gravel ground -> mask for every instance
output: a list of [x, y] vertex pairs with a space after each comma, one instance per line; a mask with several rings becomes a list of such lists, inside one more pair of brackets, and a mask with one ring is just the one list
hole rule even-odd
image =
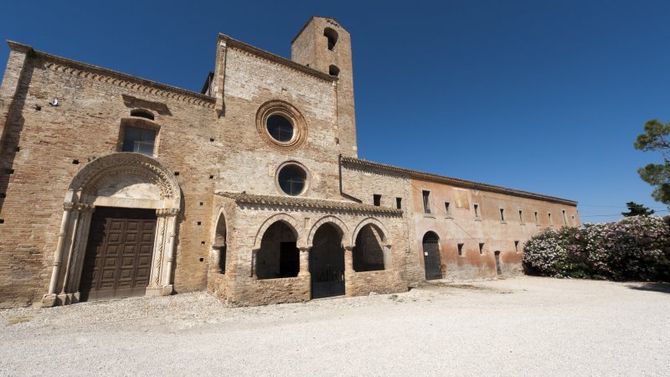
[[16, 309], [0, 311], [0, 374], [10, 376], [38, 375], [215, 376], [313, 375], [324, 376], [415, 376], [428, 375], [480, 376], [538, 376], [670, 376], [670, 286], [520, 277], [515, 279], [459, 284], [435, 283], [404, 294], [318, 300], [303, 304], [289, 304], [250, 308], [227, 308], [205, 293], [87, 303], [49, 309]]

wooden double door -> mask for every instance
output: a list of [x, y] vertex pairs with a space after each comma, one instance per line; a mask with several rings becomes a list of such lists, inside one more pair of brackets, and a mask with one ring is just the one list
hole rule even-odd
[[80, 286], [81, 300], [89, 300], [144, 295], [150, 278], [156, 228], [156, 217], [155, 210], [97, 207], [92, 218]]

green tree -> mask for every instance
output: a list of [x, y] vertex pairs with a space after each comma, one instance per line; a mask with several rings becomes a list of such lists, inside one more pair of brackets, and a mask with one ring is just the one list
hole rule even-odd
[[641, 204], [633, 202], [629, 202], [625, 204], [628, 208], [628, 212], [622, 212], [623, 217], [640, 216], [649, 216], [655, 213], [655, 211], [646, 207]]
[[644, 127], [645, 132], [639, 135], [634, 145], [636, 149], [644, 151], [653, 151], [660, 152], [664, 162], [660, 164], [649, 164], [639, 169], [638, 173], [643, 180], [655, 187], [652, 196], [656, 200], [670, 206], [670, 123], [664, 124], [656, 120], [649, 120]]

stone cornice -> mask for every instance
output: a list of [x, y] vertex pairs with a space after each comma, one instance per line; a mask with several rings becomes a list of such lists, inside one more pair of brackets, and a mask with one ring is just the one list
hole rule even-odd
[[271, 62], [291, 68], [306, 75], [314, 77], [330, 82], [334, 82], [338, 80], [337, 78], [295, 62], [291, 60], [242, 42], [222, 33], [219, 33], [219, 41], [224, 41], [228, 47], [235, 48], [264, 59]]
[[139, 92], [156, 96], [173, 99], [208, 108], [213, 108], [216, 100], [212, 97], [184, 89], [141, 78], [101, 67], [65, 58], [40, 51], [34, 50], [31, 46], [11, 41], [7, 41], [11, 50], [18, 51], [31, 54], [32, 56], [43, 60], [45, 68], [55, 71], [71, 75], [107, 83]]
[[256, 195], [244, 193], [217, 192], [218, 195], [234, 200], [237, 204], [255, 206], [253, 207], [283, 208], [297, 210], [316, 210], [336, 212], [357, 213], [372, 214], [394, 216], [402, 216], [403, 211], [398, 209], [341, 201], [278, 196]]
[[573, 206], [577, 206], [577, 202], [571, 200], [550, 196], [498, 186], [455, 178], [427, 173], [364, 160], [350, 157], [342, 156], [341, 161], [344, 166], [369, 170], [377, 170], [397, 174], [403, 177], [434, 182], [447, 184], [458, 187], [497, 193], [538, 200], [545, 201]]

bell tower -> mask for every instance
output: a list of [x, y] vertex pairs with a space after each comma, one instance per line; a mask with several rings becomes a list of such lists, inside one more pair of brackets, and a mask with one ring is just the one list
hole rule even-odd
[[298, 63], [330, 75], [336, 77], [337, 115], [336, 125], [341, 155], [357, 158], [357, 153], [354, 98], [351, 41], [349, 33], [333, 18], [317, 17], [312, 17], [293, 40], [291, 46], [291, 59]]

